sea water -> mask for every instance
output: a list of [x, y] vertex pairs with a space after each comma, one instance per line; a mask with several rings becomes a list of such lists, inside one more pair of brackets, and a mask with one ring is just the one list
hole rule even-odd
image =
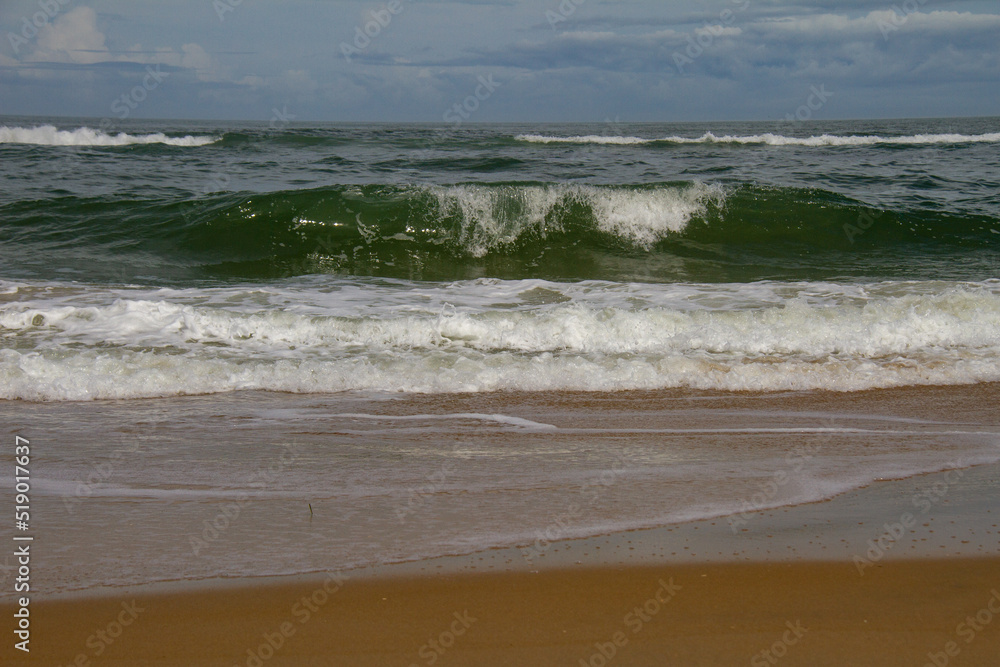
[[[771, 506], [821, 499], [877, 479], [998, 460], [996, 430], [970, 419], [901, 422], [900, 411], [867, 407], [849, 396], [877, 388], [989, 387], [1000, 374], [1000, 119], [750, 123], [432, 126], [129, 121], [109, 135], [88, 119], [0, 120], [0, 396], [6, 421], [41, 442], [36, 486], [53, 532], [47, 565], [53, 589], [164, 579], [331, 569], [534, 541], [547, 532], [569, 537], [738, 512], [798, 447], [812, 447], [809, 463], [764, 504]], [[790, 411], [729, 404], [756, 396], [789, 396]], [[72, 545], [85, 544], [99, 525], [108, 549], [84, 561]], [[801, 405], [832, 391], [852, 408], [823, 404], [800, 419]]]

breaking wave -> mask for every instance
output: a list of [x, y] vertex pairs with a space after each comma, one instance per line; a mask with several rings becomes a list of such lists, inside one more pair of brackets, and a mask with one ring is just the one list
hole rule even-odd
[[[736, 282], [752, 280], [858, 276], [865, 279], [909, 277], [954, 279], [972, 272], [976, 280], [994, 276], [1000, 245], [1000, 225], [995, 217], [974, 212], [948, 212], [918, 207], [881, 209], [821, 188], [773, 188], [750, 184], [720, 185], [690, 181], [646, 184], [601, 185], [502, 182], [443, 185], [331, 185], [313, 189], [153, 196], [138, 200], [111, 193], [91, 197], [59, 196], [5, 207], [7, 230], [0, 243], [22, 278], [49, 275], [54, 265], [73, 272], [77, 280], [264, 280], [308, 274], [375, 276], [416, 280], [515, 279], [534, 277], [557, 281], [597, 279], [627, 282]], [[898, 267], [911, 265], [922, 272], [903, 274]]]
[[59, 130], [50, 124], [31, 128], [0, 126], [0, 143], [63, 146], [123, 146], [137, 144], [162, 144], [174, 146], [202, 146], [214, 143], [219, 138], [210, 136], [190, 136], [173, 137], [160, 133], [133, 135], [125, 133], [110, 134], [86, 127], [82, 127], [74, 130]]
[[516, 140], [532, 143], [604, 144], [611, 145], [679, 144], [756, 144], [778, 146], [866, 146], [880, 144], [911, 145], [1000, 142], [1000, 133], [989, 133], [974, 135], [952, 134], [923, 134], [903, 136], [854, 135], [844, 136], [826, 134], [807, 137], [792, 137], [770, 133], [741, 136], [727, 135], [717, 136], [709, 131], [699, 137], [670, 136], [659, 138], [645, 138], [633, 136], [611, 136], [595, 135], [562, 137], [532, 134], [516, 135]]
[[878, 283], [850, 286], [827, 283], [770, 283], [644, 287], [593, 282], [576, 285], [538, 281], [476, 281], [418, 288], [373, 283], [364, 289], [320, 282], [276, 287], [154, 290], [51, 287], [37, 298], [31, 289], [10, 295], [0, 308], [0, 331], [6, 342], [0, 353], [0, 399], [75, 400], [149, 397], [254, 390], [318, 393], [353, 391], [437, 393], [509, 390], [624, 390], [680, 387], [727, 390], [853, 390], [921, 384], [940, 385], [1000, 381], [1000, 285], [996, 283]]

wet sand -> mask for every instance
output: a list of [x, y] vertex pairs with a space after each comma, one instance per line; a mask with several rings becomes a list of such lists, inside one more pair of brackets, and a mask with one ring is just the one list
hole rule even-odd
[[[59, 525], [59, 496], [42, 497], [41, 559], [34, 563], [30, 655], [15, 651], [11, 633], [0, 652], [3, 665], [396, 665], [883, 665], [996, 665], [1000, 642], [1000, 466], [994, 463], [875, 482], [831, 499], [578, 539], [563, 539], [555, 511], [547, 538], [514, 546], [356, 569], [331, 569], [313, 574], [275, 577], [238, 576], [120, 586], [59, 588], [53, 575], [113, 579], [114, 570], [88, 571], [75, 560], [102, 548], [108, 526], [137, 510], [162, 512], [164, 525], [184, 500], [113, 496], [81, 500]], [[720, 414], [731, 421], [779, 419], [796, 426], [887, 415], [917, 421], [897, 427], [918, 430], [920, 438], [902, 441], [914, 452], [948, 446], [956, 423], [977, 434], [977, 452], [995, 442], [997, 386], [968, 388], [920, 388], [853, 395], [683, 396], [657, 417], [688, 425], [718, 426]], [[630, 406], [654, 411], [672, 396], [605, 396], [582, 408], [569, 396], [555, 396], [538, 405], [536, 397], [474, 396], [446, 406], [431, 398], [373, 404], [365, 409], [429, 414], [445, 410], [567, 421], [605, 426]], [[170, 560], [159, 525], [147, 519], [115, 528], [133, 536], [106, 560], [159, 573]], [[121, 418], [121, 404], [18, 407], [18, 416], [48, 434], [68, 409], [93, 418], [93, 426]], [[261, 513], [241, 515], [246, 541], [219, 542], [211, 553], [222, 563], [244, 545], [277, 533], [261, 501]], [[333, 535], [321, 520], [328, 505], [319, 504], [317, 524], [302, 524], [316, 536]], [[86, 541], [74, 543], [54, 528], [73, 524]], [[15, 609], [8, 596], [0, 605], [10, 627]], [[518, 434], [487, 432], [482, 438], [518, 441]], [[165, 404], [152, 402], [128, 408], [156, 413]], [[715, 410], [679, 410], [697, 403], [710, 403]], [[429, 514], [424, 510], [407, 527], [415, 530]]]
[[[28, 660], [4, 646], [4, 664], [157, 665], [510, 665], [602, 665], [611, 663], [626, 665], [995, 665], [1000, 651], [1000, 514], [995, 504], [1000, 465], [964, 469], [926, 515], [910, 505], [915, 495], [937, 488], [948, 473], [878, 483], [825, 502], [747, 514], [735, 532], [726, 520], [716, 519], [585, 539], [554, 542], [527, 559], [525, 546], [338, 573], [174, 583], [85, 592], [32, 603], [32, 652]], [[14, 608], [3, 604], [2, 613], [9, 618]]]
[[[692, 519], [718, 517], [722, 542], [677, 544], [656, 537], [631, 549], [649, 564], [688, 553], [698, 562], [743, 552], [724, 543], [733, 534], [722, 518], [735, 511], [788, 507], [829, 497], [883, 480], [1000, 461], [1000, 386], [912, 388], [850, 394], [799, 392], [764, 394], [677, 391], [612, 394], [534, 393], [370, 397], [252, 393], [130, 401], [54, 404], [0, 403], [0, 420], [32, 440], [32, 533], [38, 542], [32, 581], [40, 595], [161, 581], [246, 577], [343, 570], [379, 563], [410, 561], [510, 545], [538, 544], [654, 526], [682, 526]], [[751, 558], [771, 560], [793, 550], [802, 559], [850, 555], [834, 543], [816, 554], [799, 542], [770, 546], [765, 535]], [[882, 511], [844, 507], [843, 511], [870, 515], [873, 529], [905, 509], [880, 496], [866, 501]], [[9, 600], [13, 590], [3, 583], [9, 556], [0, 553], [0, 600]], [[606, 564], [603, 546], [568, 562]], [[840, 518], [834, 514], [810, 535], [827, 534]], [[899, 492], [911, 512], [917, 488]], [[552, 560], [558, 549], [542, 549], [535, 561]]]

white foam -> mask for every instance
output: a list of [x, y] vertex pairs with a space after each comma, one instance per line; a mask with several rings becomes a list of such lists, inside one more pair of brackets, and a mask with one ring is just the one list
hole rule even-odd
[[385, 415], [362, 413], [340, 413], [332, 416], [341, 418], [375, 420], [380, 421], [420, 421], [443, 420], [472, 420], [493, 422], [504, 425], [510, 425], [533, 430], [558, 430], [556, 426], [513, 416], [498, 414], [466, 413], [442, 414], [396, 415]]
[[[22, 299], [0, 304], [0, 325], [8, 342], [0, 352], [0, 397], [46, 400], [147, 397], [257, 389], [312, 393], [350, 390], [431, 393], [506, 390], [616, 390], [679, 387], [731, 390], [861, 389], [907, 385], [971, 383], [1000, 380], [1000, 284], [894, 283], [862, 285], [796, 284], [633, 286], [593, 283], [566, 285], [536, 281], [478, 281], [436, 287], [422, 286], [394, 298], [348, 293], [339, 301], [335, 290], [299, 287], [264, 298], [260, 289], [127, 290], [47, 293], [25, 290]], [[526, 287], [527, 282], [565, 298], [491, 305], [491, 297]], [[389, 295], [400, 286], [377, 288]]]
[[967, 135], [951, 133], [941, 134], [925, 134], [898, 136], [860, 135], [841, 136], [828, 134], [806, 137], [793, 137], [770, 133], [751, 135], [727, 135], [717, 136], [710, 131], [698, 137], [669, 136], [658, 138], [646, 138], [631, 136], [605, 136], [595, 135], [562, 137], [532, 134], [516, 135], [517, 140], [534, 143], [606, 144], [613, 145], [637, 145], [659, 143], [700, 144], [720, 143], [739, 144], [761, 144], [777, 146], [862, 146], [878, 144], [895, 144], [902, 145], [1000, 142], [1000, 133], [987, 133], [976, 135]]
[[629, 145], [653, 143], [660, 140], [629, 136], [583, 135], [563, 137], [547, 135], [522, 134], [515, 136], [516, 140], [531, 143], [538, 143], [547, 144], [551, 143]]
[[87, 127], [83, 127], [73, 130], [59, 130], [50, 124], [31, 128], [0, 126], [0, 144], [7, 143], [64, 146], [120, 146], [136, 144], [163, 144], [175, 146], [203, 146], [218, 141], [218, 137], [206, 136], [197, 136], [169, 137], [162, 133], [156, 133], [140, 135], [132, 135], [121, 132], [113, 135]]
[[53, 496], [84, 498], [135, 498], [160, 499], [168, 501], [214, 499], [281, 499], [299, 497], [294, 491], [273, 491], [251, 486], [243, 488], [170, 488], [146, 486], [127, 486], [103, 483], [84, 484], [77, 480], [41, 478], [32, 480], [32, 489], [34, 493]]
[[719, 204], [725, 199], [720, 187], [695, 183], [688, 186], [641, 189], [599, 187], [580, 185], [528, 186], [519, 185], [503, 186], [460, 185], [435, 187], [430, 190], [438, 199], [439, 213], [443, 218], [458, 216], [462, 224], [460, 242], [473, 256], [483, 256], [497, 247], [511, 243], [530, 230], [543, 234], [558, 225], [552, 215], [558, 208], [580, 203], [592, 211], [598, 228], [623, 240], [648, 248], [669, 233], [683, 231], [691, 219], [704, 213], [708, 202]]

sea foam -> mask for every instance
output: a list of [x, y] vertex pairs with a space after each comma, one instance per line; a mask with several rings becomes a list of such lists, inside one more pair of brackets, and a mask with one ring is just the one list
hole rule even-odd
[[893, 144], [904, 145], [1000, 142], [1000, 133], [989, 133], [974, 135], [952, 134], [923, 134], [900, 136], [856, 135], [841, 136], [828, 134], [806, 137], [793, 137], [770, 133], [751, 135], [727, 135], [717, 136], [709, 131], [699, 137], [668, 136], [659, 138], [645, 138], [633, 136], [613, 136], [593, 135], [564, 137], [532, 134], [516, 135], [517, 140], [532, 143], [606, 144], [611, 145], [637, 145], [663, 143], [688, 144], [760, 144], [778, 146], [865, 146], [879, 144]]
[[217, 293], [206, 289], [88, 294], [86, 306], [78, 296], [7, 302], [0, 309], [0, 324], [9, 343], [0, 353], [0, 397], [36, 400], [75, 400], [164, 396], [253, 389], [311, 393], [358, 391], [437, 393], [507, 390], [619, 390], [681, 387], [728, 390], [822, 389], [844, 391], [910, 385], [971, 383], [1000, 380], [1000, 284], [874, 284], [866, 286], [799, 285], [689, 286], [686, 297], [657, 296], [621, 295], [616, 286], [591, 283], [581, 287], [549, 283], [545, 289], [565, 296], [538, 305], [526, 291], [522, 300], [486, 305], [497, 281], [423, 288], [434, 296], [416, 295], [406, 308], [371, 293], [371, 301], [337, 304], [335, 294], [297, 291], [293, 308], [262, 297], [260, 289]]
[[216, 142], [218, 137], [206, 136], [196, 136], [170, 137], [162, 133], [135, 135], [120, 132], [114, 135], [86, 127], [82, 127], [74, 130], [59, 130], [50, 124], [31, 128], [0, 126], [0, 144], [7, 143], [64, 146], [122, 146], [136, 144], [164, 144], [174, 146], [202, 146]]
[[598, 230], [633, 244], [647, 249], [668, 234], [683, 231], [691, 219], [704, 214], [709, 203], [720, 205], [726, 200], [722, 187], [695, 182], [684, 186], [639, 189], [620, 187], [597, 187], [585, 185], [471, 185], [435, 186], [429, 189], [437, 199], [439, 215], [444, 218], [455, 217], [461, 221], [460, 244], [474, 256], [481, 257], [501, 245], [515, 241], [527, 231], [532, 230], [543, 233], [556, 224], [558, 210], [578, 204], [589, 209]]

